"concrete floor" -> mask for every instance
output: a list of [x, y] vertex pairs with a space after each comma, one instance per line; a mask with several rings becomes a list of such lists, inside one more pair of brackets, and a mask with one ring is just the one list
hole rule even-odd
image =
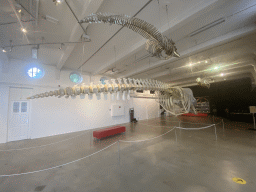
[[[255, 192], [256, 186], [256, 157], [255, 153], [256, 131], [245, 130], [252, 124], [230, 122], [225, 120], [225, 130], [221, 124], [217, 126], [217, 142], [215, 138], [214, 128], [199, 130], [177, 130], [156, 139], [138, 143], [120, 143], [120, 164], [118, 160], [118, 143], [99, 153], [80, 161], [51, 170], [25, 175], [0, 178], [0, 192], [33, 191], [62, 192], [112, 191], [129, 191], [190, 192]], [[70, 138], [77, 137], [66, 141], [43, 147], [17, 151], [0, 152], [0, 175], [28, 172], [44, 169], [67, 163], [93, 153], [119, 140], [139, 140], [151, 138], [165, 133], [170, 130], [170, 126], [179, 126], [173, 121], [178, 119], [174, 117], [165, 117], [141, 121], [134, 125], [129, 123], [125, 125], [128, 132], [100, 141], [90, 139], [91, 131], [77, 133], [68, 134], [39, 139], [14, 142], [0, 145], [0, 150], [38, 146], [60, 141]], [[188, 117], [179, 117], [183, 122], [204, 123], [212, 123], [212, 118]], [[182, 123], [181, 127], [194, 128], [201, 127], [206, 125]], [[233, 182], [235, 176], [243, 179], [248, 183], [244, 185]], [[214, 121], [219, 122], [221, 118]]]

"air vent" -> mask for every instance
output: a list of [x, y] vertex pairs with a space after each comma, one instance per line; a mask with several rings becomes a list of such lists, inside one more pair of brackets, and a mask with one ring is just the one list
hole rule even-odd
[[226, 21], [225, 20], [224, 18], [221, 18], [217, 20], [198, 29], [189, 34], [190, 37], [194, 36], [213, 27], [222, 23]]

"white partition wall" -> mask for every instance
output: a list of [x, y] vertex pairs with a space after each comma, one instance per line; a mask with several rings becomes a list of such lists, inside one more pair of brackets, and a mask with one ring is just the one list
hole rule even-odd
[[[59, 98], [51, 97], [42, 99], [32, 100], [31, 103], [32, 107], [31, 122], [31, 139], [36, 138], [49, 136], [79, 131], [102, 127], [129, 122], [129, 101], [112, 101], [109, 94], [106, 101], [102, 95], [102, 100], [97, 100], [96, 95], [90, 100], [86, 94], [85, 99], [81, 99], [78, 95], [76, 99], [71, 99]], [[111, 110], [110, 112], [111, 105], [116, 105], [114, 104], [119, 104], [123, 106], [125, 110], [125, 114], [122, 116], [111, 116]]]
[[[87, 94], [83, 100], [78, 96], [74, 99], [68, 98], [70, 99], [51, 97], [41, 99], [31, 100], [29, 102], [29, 130], [27, 135], [23, 137], [31, 139], [85, 130], [109, 126], [117, 124], [128, 123], [130, 120], [129, 113], [129, 109], [134, 107], [135, 111], [135, 118], [140, 120], [150, 118], [155, 118], [159, 112], [159, 105], [152, 99], [131, 99], [126, 101], [120, 100], [112, 100], [110, 93], [107, 98], [102, 94], [101, 99], [97, 99], [96, 94], [90, 99]], [[11, 140], [8, 136], [8, 114], [13, 106], [13, 101], [26, 101], [27, 96], [48, 91], [59, 89], [59, 85], [62, 87], [72, 86], [76, 85], [69, 80], [69, 75], [71, 71], [60, 71], [60, 78], [56, 78], [56, 68], [51, 66], [43, 66], [45, 70], [45, 76], [41, 79], [32, 79], [28, 77], [25, 70], [26, 64], [15, 60], [11, 62], [9, 73], [3, 73], [0, 69], [0, 143], [4, 143]], [[111, 106], [118, 105], [123, 107], [124, 111], [124, 115], [120, 116], [111, 116]], [[91, 81], [97, 83], [101, 76], [93, 76], [83, 75], [83, 82], [87, 84]]]
[[154, 118], [159, 117], [159, 103], [158, 103], [153, 99], [137, 98], [133, 98], [132, 105], [134, 108], [134, 115], [137, 120], [141, 120]]

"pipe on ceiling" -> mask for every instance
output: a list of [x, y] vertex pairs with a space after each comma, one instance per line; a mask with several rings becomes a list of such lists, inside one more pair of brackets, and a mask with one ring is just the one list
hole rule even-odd
[[11, 48], [15, 47], [28, 46], [33, 46], [38, 45], [36, 46], [43, 45], [53, 45], [60, 44], [58, 45], [67, 44], [74, 44], [81, 43], [90, 42], [91, 40], [87, 41], [83, 41], [75, 42], [58, 42], [54, 43], [56, 42], [52, 43], [44, 43], [30, 44], [22, 44], [18, 45], [4, 46], [2, 47], [6, 48], [13, 47]]

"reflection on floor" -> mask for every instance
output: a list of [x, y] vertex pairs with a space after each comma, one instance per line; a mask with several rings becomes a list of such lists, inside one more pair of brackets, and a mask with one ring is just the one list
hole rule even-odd
[[[45, 191], [49, 192], [68, 191], [82, 191], [143, 191], [212, 192], [233, 191], [254, 192], [256, 185], [255, 181], [256, 159], [255, 153], [256, 139], [256, 131], [246, 130], [254, 126], [250, 124], [231, 122], [224, 119], [225, 124], [223, 129], [222, 119], [209, 117], [164, 117], [155, 119], [143, 120], [133, 124], [124, 124], [127, 129], [126, 133], [98, 141], [92, 139], [92, 130], [38, 139], [15, 142], [0, 145], [0, 150], [9, 150], [7, 149], [39, 147], [15, 151], [0, 151], [0, 175], [6, 175], [20, 173], [31, 172], [61, 165], [79, 159], [102, 149], [120, 140], [132, 141], [139, 140], [145, 140], [144, 142], [120, 143], [118, 151], [118, 143], [103, 151], [85, 159], [50, 170], [24, 175], [0, 178], [0, 191], [27, 191]], [[214, 127], [201, 130], [174, 130], [163, 136], [152, 140], [146, 140], [164, 134], [176, 126], [191, 128], [199, 128], [213, 123], [217, 124], [217, 142], [215, 138], [215, 131]], [[234, 177], [242, 178], [247, 182], [244, 186], [233, 181]]]

